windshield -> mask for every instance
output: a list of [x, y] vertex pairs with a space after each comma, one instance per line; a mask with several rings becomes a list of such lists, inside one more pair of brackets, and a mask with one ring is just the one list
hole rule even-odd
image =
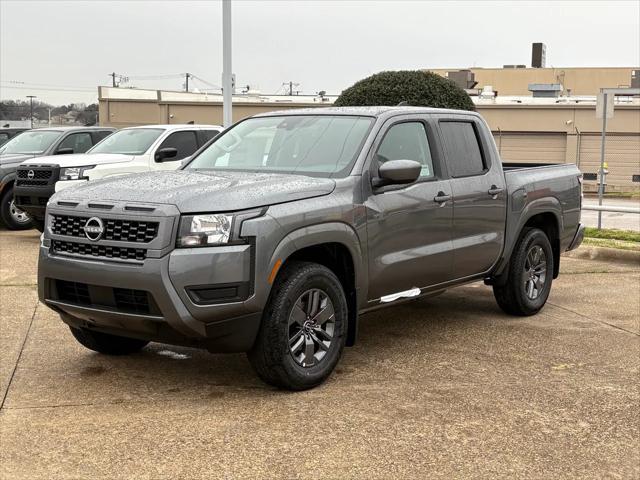
[[154, 142], [164, 131], [163, 129], [143, 128], [137, 128], [133, 129], [126, 129], [118, 131], [109, 136], [94, 146], [88, 153], [101, 153], [116, 154], [139, 155], [145, 153]]
[[39, 131], [35, 130], [22, 133], [16, 136], [3, 145], [0, 149], [0, 154], [40, 154], [45, 152], [61, 135], [62, 131]]
[[292, 173], [324, 177], [341, 176], [347, 174], [359, 151], [373, 122], [373, 118], [365, 117], [317, 115], [298, 116], [254, 117], [240, 123], [232, 129], [222, 133], [212, 144], [187, 165], [186, 169], [214, 169], [240, 171]]

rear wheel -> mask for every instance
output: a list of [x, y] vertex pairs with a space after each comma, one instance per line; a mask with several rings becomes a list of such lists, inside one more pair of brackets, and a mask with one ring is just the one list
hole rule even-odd
[[262, 380], [277, 387], [293, 390], [303, 390], [317, 386], [329, 376], [340, 359], [345, 344], [347, 323], [347, 303], [342, 286], [335, 274], [325, 267], [317, 264], [304, 262], [292, 262], [281, 274], [275, 286], [263, 317], [260, 331], [254, 346], [248, 355], [251, 364]]
[[8, 188], [1, 197], [0, 202], [0, 217], [5, 225], [12, 230], [23, 230], [32, 228], [32, 218], [25, 212], [16, 207], [13, 195], [13, 188]]
[[545, 305], [550, 292], [553, 278], [554, 262], [552, 249], [548, 237], [541, 229], [531, 228], [523, 231], [510, 260], [508, 277], [503, 285], [497, 284], [493, 287], [494, 295], [498, 304], [505, 312], [513, 315], [526, 316], [535, 314]]
[[83, 328], [70, 327], [71, 332], [78, 342], [88, 349], [104, 354], [111, 355], [125, 355], [137, 352], [149, 343], [148, 341], [113, 335], [94, 331]]

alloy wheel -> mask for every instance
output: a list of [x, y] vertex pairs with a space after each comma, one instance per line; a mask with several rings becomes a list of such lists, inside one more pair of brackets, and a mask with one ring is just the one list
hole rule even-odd
[[289, 348], [292, 358], [302, 367], [311, 367], [316, 365], [324, 359], [332, 344], [335, 330], [335, 310], [330, 298], [324, 291], [314, 288], [306, 291], [297, 299], [289, 316]]
[[524, 290], [527, 297], [531, 300], [536, 300], [541, 294], [544, 288], [546, 280], [547, 259], [543, 248], [539, 245], [534, 245], [529, 250], [525, 260], [523, 278]]
[[32, 220], [29, 215], [25, 212], [18, 208], [15, 204], [15, 200], [13, 198], [9, 205], [9, 211], [12, 218], [15, 222], [19, 224], [23, 224], [27, 223]]

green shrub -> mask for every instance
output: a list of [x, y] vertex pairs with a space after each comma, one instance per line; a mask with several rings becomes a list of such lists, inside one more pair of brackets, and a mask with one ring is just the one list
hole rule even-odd
[[342, 93], [333, 104], [337, 106], [395, 106], [402, 102], [412, 106], [420, 106], [466, 110], [475, 110], [474, 105], [467, 93], [453, 82], [434, 73], [419, 71], [385, 71], [371, 76], [357, 82]]

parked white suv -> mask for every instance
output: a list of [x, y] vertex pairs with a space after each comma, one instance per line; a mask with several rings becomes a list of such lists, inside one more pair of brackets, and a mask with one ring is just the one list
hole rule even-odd
[[77, 184], [83, 184], [87, 181], [122, 175], [161, 170], [173, 170], [179, 167], [182, 160], [192, 155], [197, 150], [221, 132], [223, 127], [214, 125], [150, 125], [122, 129], [111, 135], [83, 154], [41, 157], [25, 161], [18, 167], [14, 193], [15, 203], [20, 209], [29, 213], [41, 228], [44, 219], [46, 204], [53, 193]]

